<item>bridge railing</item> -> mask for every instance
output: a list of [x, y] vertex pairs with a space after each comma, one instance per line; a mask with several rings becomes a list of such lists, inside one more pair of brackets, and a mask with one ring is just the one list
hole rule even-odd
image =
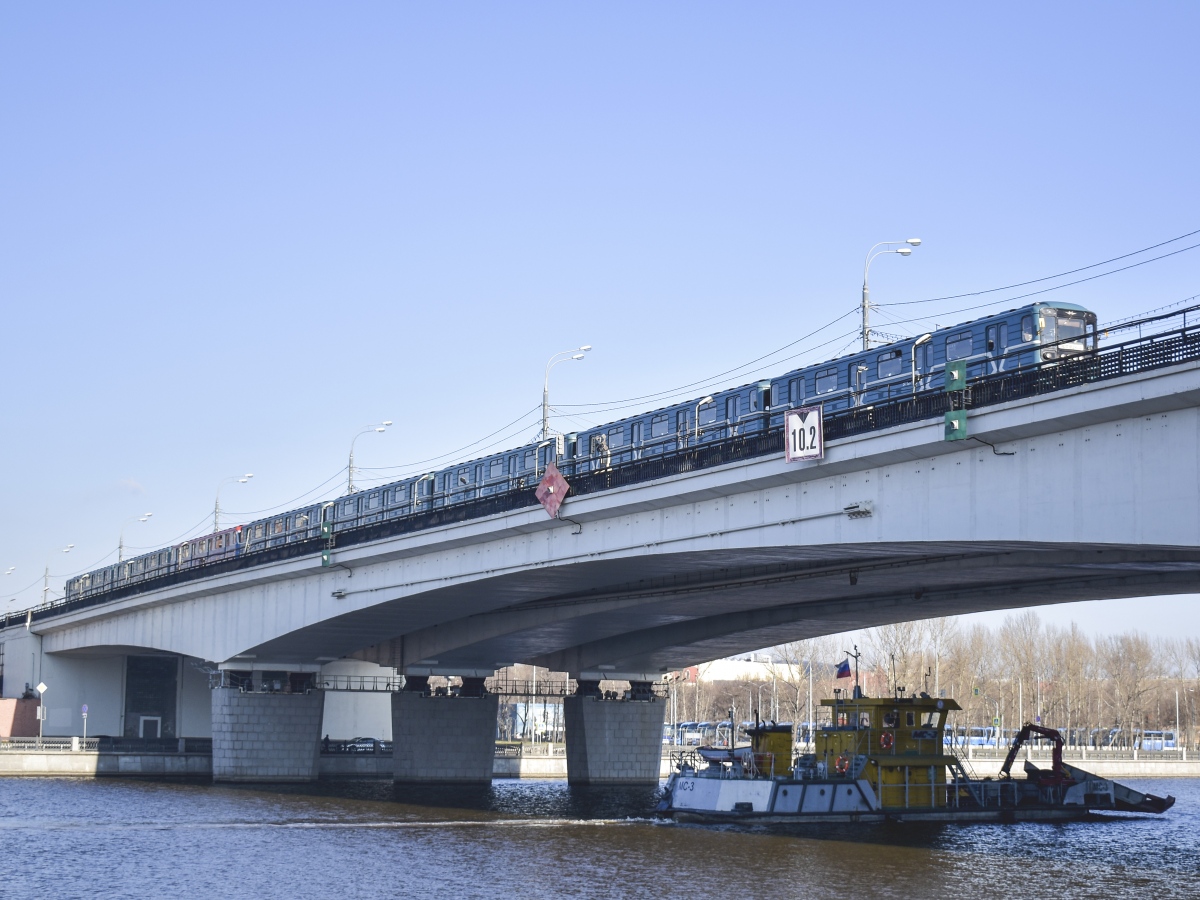
[[[953, 408], [977, 409], [1175, 365], [1200, 360], [1200, 322], [1113, 344], [1096, 351], [993, 373], [994, 359], [982, 359], [968, 364], [966, 391], [947, 393], [937, 389], [831, 413], [825, 417], [825, 441], [832, 442], [870, 432], [940, 418]], [[783, 432], [775, 412], [765, 412], [761, 430], [626, 462], [598, 471], [582, 471], [581, 460], [561, 460], [560, 468], [569, 481], [571, 496], [583, 496], [782, 452]], [[80, 597], [0, 617], [0, 628], [12, 627], [172, 585], [289, 559], [316, 555], [329, 546], [323, 538], [310, 538], [115, 588], [99, 589]], [[532, 485], [339, 531], [336, 536], [336, 547], [345, 547], [537, 506]]]

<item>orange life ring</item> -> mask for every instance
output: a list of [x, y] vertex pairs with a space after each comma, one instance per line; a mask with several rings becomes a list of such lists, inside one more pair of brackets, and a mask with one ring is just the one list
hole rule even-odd
[[884, 731], [880, 737], [880, 745], [883, 750], [890, 750], [894, 744], [894, 738], [892, 732]]
[[849, 757], [844, 753], [838, 757], [835, 766], [836, 770], [839, 775], [842, 775], [846, 774], [849, 768]]

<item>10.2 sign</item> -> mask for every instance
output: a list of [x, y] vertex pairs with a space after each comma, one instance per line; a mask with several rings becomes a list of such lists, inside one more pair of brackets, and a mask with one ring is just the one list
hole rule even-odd
[[824, 458], [822, 407], [815, 406], [790, 409], [785, 415], [785, 458], [787, 462], [803, 460], [819, 460]]

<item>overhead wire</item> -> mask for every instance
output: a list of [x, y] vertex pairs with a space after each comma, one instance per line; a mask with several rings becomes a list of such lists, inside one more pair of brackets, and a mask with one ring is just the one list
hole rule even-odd
[[[872, 304], [873, 308], [913, 305], [979, 296], [986, 294], [1019, 288], [1067, 276], [1132, 257], [1196, 235], [1200, 233], [1199, 229], [1141, 249], [1124, 254], [1106, 260], [1060, 273], [1010, 285], [960, 294], [922, 300], [908, 301], [901, 301], [884, 304]], [[1111, 274], [1171, 256], [1194, 249], [1200, 245], [1196, 244], [1170, 253], [1104, 274]], [[1071, 284], [1076, 284], [1091, 279], [1083, 279]], [[1037, 292], [1021, 296], [1034, 296]], [[1021, 297], [1016, 297], [1008, 299], [1021, 299]], [[970, 309], [981, 307], [970, 307]]]

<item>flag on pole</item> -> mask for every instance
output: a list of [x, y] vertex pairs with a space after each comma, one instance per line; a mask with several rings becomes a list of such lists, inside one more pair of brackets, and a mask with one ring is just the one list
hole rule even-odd
[[837, 666], [836, 673], [836, 678], [847, 678], [851, 676], [851, 666], [848, 659], [842, 662]]

